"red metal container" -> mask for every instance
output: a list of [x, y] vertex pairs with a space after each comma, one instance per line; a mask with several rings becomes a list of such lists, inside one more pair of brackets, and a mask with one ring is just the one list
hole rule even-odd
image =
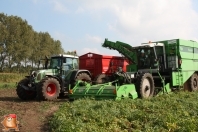
[[126, 72], [126, 65], [128, 65], [128, 61], [125, 58], [117, 56], [111, 56], [103, 55], [92, 53], [87, 53], [79, 57], [79, 69], [86, 69], [90, 71], [92, 75], [93, 79], [94, 78], [98, 75], [102, 73], [104, 73], [108, 75], [110, 75], [117, 70], [118, 67], [122, 67], [124, 72]]

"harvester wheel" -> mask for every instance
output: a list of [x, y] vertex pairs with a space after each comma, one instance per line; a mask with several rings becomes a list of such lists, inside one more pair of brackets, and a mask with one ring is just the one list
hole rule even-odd
[[97, 76], [96, 77], [94, 80], [95, 83], [97, 84], [101, 84], [109, 82], [109, 78], [106, 74], [102, 73], [104, 74], [100, 74]]
[[47, 78], [43, 79], [40, 83], [38, 89], [37, 87], [38, 99], [41, 100], [56, 100], [58, 97], [60, 93], [60, 84], [58, 80], [54, 78]]
[[23, 85], [27, 87], [28, 87], [29, 79], [27, 78], [22, 79], [19, 83], [18, 83], [16, 91], [19, 98], [23, 100], [31, 100], [35, 98], [37, 94], [36, 91], [32, 91], [26, 90], [20, 85]]
[[152, 97], [154, 93], [154, 87], [155, 89], [154, 82], [152, 75], [149, 73], [143, 73], [145, 74], [141, 74], [137, 82], [137, 89], [136, 87], [139, 97], [141, 98], [145, 98]]
[[84, 73], [79, 73], [76, 78], [76, 81], [80, 80], [85, 81], [91, 83], [91, 78], [88, 74], [83, 72]]
[[189, 83], [190, 81], [190, 91], [197, 91], [198, 89], [198, 78], [197, 74], [193, 74], [191, 77]]

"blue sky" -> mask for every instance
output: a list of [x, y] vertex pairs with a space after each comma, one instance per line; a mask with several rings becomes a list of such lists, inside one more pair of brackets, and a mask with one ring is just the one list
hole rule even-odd
[[101, 43], [103, 43], [105, 38], [107, 38], [112, 41], [117, 41], [117, 40], [128, 43], [134, 46], [150, 41], [154, 41], [172, 39], [178, 38], [189, 39], [198, 41], [198, 0], [108, 0], [104, 1], [94, 0], [21, 0], [1, 0], [0, 8], [0, 12], [9, 15], [16, 15], [28, 21], [28, 24], [32, 26], [35, 31], [48, 32], [56, 40], [60, 40], [65, 51], [76, 50], [80, 56], [81, 55], [90, 52], [108, 55], [119, 55], [118, 52], [101, 47]]

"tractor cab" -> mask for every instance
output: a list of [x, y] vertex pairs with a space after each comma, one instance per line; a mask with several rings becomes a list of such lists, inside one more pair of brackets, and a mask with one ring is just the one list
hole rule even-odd
[[60, 69], [65, 72], [73, 69], [79, 69], [79, 65], [78, 58], [77, 56], [67, 55], [59, 55], [57, 56], [52, 56], [50, 60], [49, 70], [50, 69]]
[[139, 71], [147, 72], [148, 71], [157, 72], [157, 70], [164, 70], [165, 66], [164, 59], [164, 45], [161, 43], [148, 43], [144, 44], [140, 45], [142, 46], [134, 47], [135, 51], [136, 49], [137, 57], [137, 66]]

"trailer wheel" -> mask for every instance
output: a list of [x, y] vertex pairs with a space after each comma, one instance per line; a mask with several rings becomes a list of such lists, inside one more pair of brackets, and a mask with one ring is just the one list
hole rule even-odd
[[198, 78], [197, 74], [193, 74], [191, 77], [189, 83], [190, 81], [190, 91], [197, 91], [198, 89]]
[[58, 97], [60, 93], [60, 85], [58, 80], [54, 78], [47, 78], [43, 79], [40, 83], [38, 89], [37, 87], [38, 99], [41, 100], [56, 100]]
[[106, 74], [102, 73], [104, 74], [100, 74], [97, 76], [96, 77], [94, 80], [95, 83], [97, 84], [101, 84], [109, 82], [109, 78]]
[[154, 81], [152, 75], [149, 73], [144, 73], [143, 75], [142, 73], [137, 81], [137, 86], [136, 84], [137, 88], [136, 89], [140, 98], [145, 98], [152, 97], [154, 93], [154, 86], [155, 88], [154, 83]]
[[76, 81], [80, 80], [85, 81], [91, 83], [91, 78], [87, 73], [83, 72], [84, 73], [79, 73], [76, 78]]
[[19, 98], [23, 100], [31, 100], [35, 98], [37, 94], [36, 91], [33, 91], [25, 90], [21, 85], [27, 86], [28, 88], [29, 79], [27, 78], [22, 79], [19, 83], [18, 83], [16, 91]]

